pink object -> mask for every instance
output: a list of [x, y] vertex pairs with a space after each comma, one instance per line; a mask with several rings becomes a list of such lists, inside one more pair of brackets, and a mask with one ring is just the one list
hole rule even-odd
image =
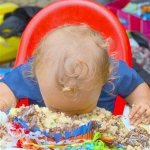
[[130, 1], [131, 0], [115, 0], [115, 1], [108, 3], [107, 6], [118, 8], [120, 8], [120, 9], [126, 6]]
[[118, 8], [108, 6], [109, 9], [120, 19], [126, 30], [130, 31], [134, 31], [139, 32], [146, 36], [150, 42], [150, 20], [144, 20], [141, 18], [132, 14], [125, 12], [122, 10]]

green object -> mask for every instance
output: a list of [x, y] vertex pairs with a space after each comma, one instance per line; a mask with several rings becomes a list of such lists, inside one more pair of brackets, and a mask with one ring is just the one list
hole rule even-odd
[[123, 11], [133, 14], [137, 14], [137, 4], [135, 3], [131, 3], [131, 2], [127, 4], [126, 7], [123, 8]]
[[111, 147], [113, 148], [108, 147], [105, 143], [100, 140], [99, 140], [102, 136], [100, 132], [96, 132], [94, 136], [92, 141], [90, 142], [85, 142], [83, 145], [84, 148], [88, 150], [123, 150], [121, 148]]
[[132, 38], [131, 32], [127, 32], [128, 38]]
[[100, 132], [97, 132], [94, 134], [93, 141], [94, 142], [101, 138], [102, 136]]

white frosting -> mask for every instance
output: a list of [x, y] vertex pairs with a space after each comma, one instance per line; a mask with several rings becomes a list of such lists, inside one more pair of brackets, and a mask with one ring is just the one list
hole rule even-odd
[[8, 117], [7, 117], [6, 113], [5, 113], [1, 111], [0, 112], [0, 124], [6, 123], [8, 121]]

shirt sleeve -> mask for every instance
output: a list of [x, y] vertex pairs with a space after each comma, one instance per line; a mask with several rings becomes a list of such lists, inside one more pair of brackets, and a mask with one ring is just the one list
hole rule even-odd
[[117, 85], [116, 93], [119, 95], [124, 98], [128, 96], [131, 92], [132, 93], [137, 86], [144, 82], [144, 81], [140, 76], [134, 69], [129, 67], [125, 62], [121, 61], [119, 61], [118, 74], [118, 78], [116, 80], [116, 87]]
[[27, 98], [34, 100], [38, 101], [36, 102], [41, 102], [43, 101], [38, 84], [35, 78], [32, 73], [30, 61], [29, 61], [22, 65], [21, 65], [5, 75], [0, 81], [1, 82], [5, 83], [11, 90], [18, 99]]

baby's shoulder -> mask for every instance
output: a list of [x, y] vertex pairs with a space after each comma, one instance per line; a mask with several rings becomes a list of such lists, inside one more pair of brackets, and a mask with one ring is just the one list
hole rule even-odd
[[125, 62], [121, 60], [116, 61], [118, 62], [116, 69], [113, 70], [116, 71], [118, 76], [120, 77], [120, 78], [125, 76], [129, 76], [136, 71], [132, 68]]

